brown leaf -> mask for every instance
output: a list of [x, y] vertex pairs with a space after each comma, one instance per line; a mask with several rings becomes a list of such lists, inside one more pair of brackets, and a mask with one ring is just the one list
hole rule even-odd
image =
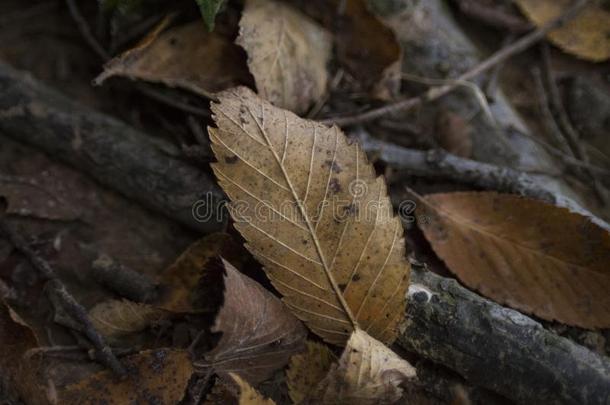
[[104, 66], [104, 72], [95, 79], [95, 84], [100, 84], [111, 76], [123, 76], [131, 79], [162, 83], [170, 87], [178, 87], [209, 98], [212, 93], [225, 89], [240, 83], [248, 83], [250, 78], [242, 51], [235, 45], [216, 33], [207, 31], [199, 20], [185, 25], [174, 28], [160, 35], [147, 38], [143, 43], [113, 59]]
[[100, 303], [93, 307], [89, 312], [91, 320], [97, 331], [106, 337], [111, 338], [115, 338], [144, 330], [151, 324], [169, 316], [168, 312], [146, 304], [136, 303], [125, 299], [121, 300], [117, 300], [111, 299]]
[[233, 373], [229, 373], [230, 376], [235, 382], [239, 387], [240, 391], [239, 400], [239, 405], [275, 405], [274, 401], [270, 399], [266, 399], [249, 384], [238, 376], [239, 375]]
[[442, 148], [453, 154], [461, 157], [468, 158], [472, 155], [472, 138], [470, 125], [460, 115], [450, 111], [445, 111], [440, 113], [437, 122], [437, 129], [436, 133], [439, 144]]
[[271, 0], [247, 0], [240, 24], [240, 35], [236, 42], [248, 52], [248, 65], [255, 79], [259, 94], [276, 106], [288, 109], [300, 114], [306, 112], [311, 105], [322, 97], [326, 91], [328, 77], [327, 66], [331, 50], [331, 37], [324, 29], [297, 10], [284, 3]]
[[68, 202], [57, 196], [53, 191], [62, 185], [53, 183], [50, 190], [48, 186], [50, 179], [43, 175], [39, 178], [32, 176], [23, 177], [11, 176], [4, 176], [0, 175], [0, 196], [4, 197], [8, 205], [5, 213], [55, 220], [71, 221], [79, 218], [81, 213]]
[[460, 192], [428, 195], [418, 209], [423, 220], [417, 221], [436, 253], [465, 284], [500, 303], [540, 317], [586, 328], [610, 327], [610, 234], [592, 223], [587, 218], [562, 208], [512, 195], [489, 192]]
[[[547, 37], [556, 45], [568, 52], [580, 58], [596, 62], [601, 62], [610, 58], [610, 10], [597, 2], [590, 2], [580, 14], [557, 29], [550, 32]], [[569, 0], [516, 0], [517, 4], [526, 16], [539, 27], [562, 14], [573, 2]]]
[[326, 345], [311, 341], [307, 341], [307, 352], [295, 355], [291, 358], [289, 367], [286, 372], [290, 398], [296, 404], [301, 403], [325, 377], [329, 371], [336, 358]]
[[216, 347], [204, 355], [204, 360], [198, 363], [203, 366], [212, 367], [217, 374], [223, 375], [234, 372], [254, 384], [266, 379], [274, 372], [287, 364], [291, 355], [301, 350], [306, 334], [305, 328], [276, 297], [253, 280], [241, 273], [225, 260], [212, 261], [208, 266], [206, 277], [216, 278], [214, 273], [222, 273], [224, 282], [224, 300], [211, 331], [222, 335]]
[[[345, 14], [339, 17], [337, 36], [337, 47], [338, 57], [347, 67], [350, 72], [369, 89], [375, 97], [386, 100], [392, 98], [398, 94], [400, 87], [400, 79], [402, 55], [400, 46], [392, 30], [385, 25], [374, 15], [369, 10], [366, 0], [346, 0], [345, 5]], [[334, 0], [337, 8], [342, 0]]]
[[307, 403], [346, 404], [356, 405], [377, 404], [392, 404], [400, 399], [403, 392], [400, 385], [416, 377], [416, 371], [408, 362], [397, 355], [382, 343], [376, 340], [362, 330], [357, 330], [351, 336], [338, 363], [332, 367], [327, 376], [321, 381], [308, 399]]
[[123, 359], [122, 360], [128, 372], [127, 379], [120, 380], [108, 370], [99, 372], [77, 383], [66, 387], [58, 393], [58, 404], [120, 404], [143, 403], [176, 404], [182, 399], [189, 380], [193, 372], [191, 361], [186, 351], [176, 350], [160, 349], [141, 352]]
[[199, 281], [204, 274], [204, 268], [211, 259], [221, 256], [228, 258], [232, 263], [239, 264], [243, 262], [245, 250], [239, 244], [235, 243], [230, 235], [223, 233], [215, 233], [206, 236], [190, 245], [170, 267], [162, 273], [159, 279], [163, 291], [160, 301], [155, 304], [156, 307], [177, 313], [199, 312], [203, 308], [194, 307], [194, 295]]
[[298, 0], [297, 3], [311, 16], [322, 23], [328, 30], [333, 32], [334, 36], [338, 62], [343, 67], [359, 82], [363, 89], [370, 92], [374, 97], [386, 100], [397, 96], [400, 90], [402, 53], [400, 45], [393, 31], [388, 27], [368, 9], [367, 0]]
[[329, 128], [316, 122], [304, 120], [261, 99], [248, 89], [242, 87], [219, 94], [220, 103], [211, 105], [218, 128], [210, 128], [209, 132], [217, 162], [212, 165], [219, 183], [231, 200], [230, 210], [235, 221], [235, 226], [248, 242], [247, 247], [262, 264], [275, 287], [281, 292], [288, 307], [315, 332], [331, 343], [344, 344], [353, 330], [360, 327], [386, 343], [393, 341], [398, 320], [403, 317], [409, 268], [404, 256], [403, 230], [400, 220], [394, 216], [383, 179], [378, 178], [358, 145], [350, 145], [337, 127]]

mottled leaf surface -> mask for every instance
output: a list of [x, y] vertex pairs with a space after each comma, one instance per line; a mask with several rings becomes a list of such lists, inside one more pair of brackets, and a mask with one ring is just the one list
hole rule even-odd
[[262, 264], [275, 287], [281, 292], [288, 307], [316, 333], [331, 343], [344, 344], [354, 329], [361, 328], [383, 342], [392, 342], [396, 334], [395, 327], [404, 314], [406, 289], [408, 284], [409, 266], [404, 256], [403, 228], [399, 219], [394, 216], [384, 180], [376, 175], [358, 144], [349, 144], [337, 126], [330, 128], [312, 121], [304, 120], [261, 99], [248, 89], [241, 87], [218, 94], [220, 102], [211, 105], [218, 128], [209, 128], [213, 149], [218, 161], [212, 165], [219, 183], [231, 200], [230, 210], [235, 221], [235, 226], [247, 241], [247, 247]]

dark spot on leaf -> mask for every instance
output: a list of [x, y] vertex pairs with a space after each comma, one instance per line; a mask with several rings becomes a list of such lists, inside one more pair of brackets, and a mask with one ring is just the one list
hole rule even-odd
[[335, 194], [341, 191], [342, 189], [342, 188], [339, 182], [336, 178], [331, 178], [329, 185], [329, 187], [332, 193]]
[[224, 160], [225, 160], [225, 163], [229, 164], [233, 164], [237, 162], [238, 158], [238, 157], [234, 155], [232, 156], [226, 156]]

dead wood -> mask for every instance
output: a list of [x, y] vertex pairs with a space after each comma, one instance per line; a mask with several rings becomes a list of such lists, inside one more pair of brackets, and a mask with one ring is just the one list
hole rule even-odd
[[443, 364], [461, 375], [469, 381], [521, 403], [604, 404], [610, 397], [610, 363], [608, 359], [547, 330], [539, 323], [517, 311], [500, 306], [464, 288], [456, 282], [421, 269], [414, 269], [409, 290], [409, 304], [398, 342], [400, 346], [434, 362]]
[[[196, 220], [193, 215], [193, 205], [198, 201], [219, 202], [222, 195], [210, 177], [205, 173], [164, 151], [145, 134], [113, 118], [90, 109], [75, 101], [71, 100], [37, 81], [27, 74], [0, 63], [0, 132], [39, 149], [54, 157], [87, 173], [104, 185], [156, 211], [168, 216], [197, 231], [208, 232], [220, 229], [222, 221], [218, 214]], [[218, 205], [212, 208], [217, 213]]]

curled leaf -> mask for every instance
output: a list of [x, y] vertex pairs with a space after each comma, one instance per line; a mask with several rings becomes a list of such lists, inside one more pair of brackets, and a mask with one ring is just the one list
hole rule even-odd
[[247, 241], [247, 247], [261, 263], [274, 286], [281, 292], [288, 307], [316, 333], [331, 343], [344, 344], [354, 329], [360, 328], [384, 342], [392, 342], [396, 334], [395, 327], [403, 315], [410, 267], [404, 257], [403, 229], [400, 221], [394, 216], [384, 180], [376, 177], [374, 170], [357, 144], [350, 144], [337, 127], [329, 128], [316, 122], [304, 120], [261, 99], [248, 89], [241, 87], [218, 94], [220, 102], [211, 105], [218, 128], [208, 129], [217, 161], [212, 166], [221, 186], [231, 200], [230, 210], [237, 229]]
[[331, 49], [331, 38], [325, 30], [307, 17], [285, 3], [272, 0], [247, 0], [240, 24], [240, 35], [237, 41], [248, 53], [248, 65], [255, 79], [259, 94], [274, 105], [300, 113], [304, 112], [325, 94], [328, 79], [327, 66]]
[[586, 328], [610, 327], [610, 233], [594, 224], [587, 218], [563, 208], [512, 195], [489, 192], [460, 192], [428, 195], [418, 204], [419, 224], [435, 252], [465, 284], [500, 303], [546, 319]]

